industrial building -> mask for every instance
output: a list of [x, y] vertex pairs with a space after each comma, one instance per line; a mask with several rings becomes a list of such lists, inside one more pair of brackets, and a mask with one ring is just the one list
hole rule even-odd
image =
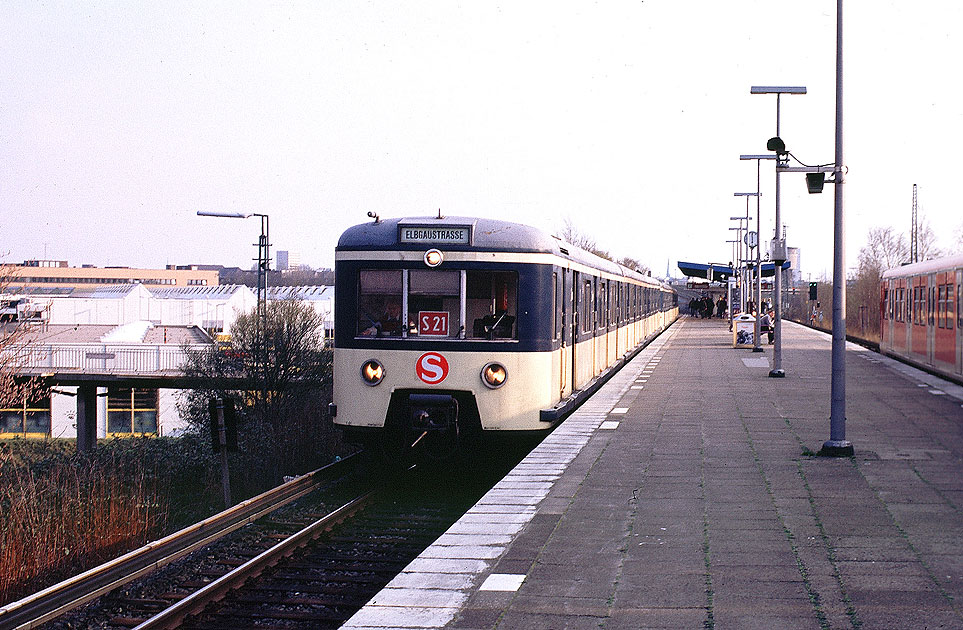
[[3, 279], [10, 287], [49, 287], [134, 284], [153, 286], [185, 287], [192, 286], [218, 286], [218, 271], [213, 268], [203, 268], [199, 265], [169, 265], [164, 269], [138, 269], [126, 267], [97, 267], [86, 265], [79, 267], [69, 267], [67, 261], [41, 260], [27, 260], [20, 264], [3, 264]]
[[[126, 284], [87, 287], [11, 286], [0, 297], [0, 319], [10, 326], [30, 321], [28, 365], [36, 373], [48, 366], [94, 375], [129, 370], [159, 377], [179, 371], [185, 346], [204, 347], [218, 338], [229, 338], [231, 328], [238, 315], [255, 310], [258, 298], [252, 289], [239, 285], [169, 287], [140, 284]], [[96, 389], [97, 438], [131, 435], [173, 435], [185, 427], [176, 405], [181, 392], [177, 389], [112, 387], [108, 384]], [[38, 400], [23, 401], [22, 406], [0, 410], [0, 437], [77, 437], [77, 387], [58, 387]], [[327, 339], [333, 334], [334, 287], [269, 287], [267, 301], [297, 299], [308, 304], [323, 317]]]

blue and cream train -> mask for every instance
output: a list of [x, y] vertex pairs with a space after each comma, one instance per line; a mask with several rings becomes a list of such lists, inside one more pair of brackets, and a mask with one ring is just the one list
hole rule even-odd
[[376, 442], [392, 455], [420, 444], [433, 453], [447, 453], [470, 439], [502, 432], [545, 432], [552, 428], [649, 340], [669, 326], [678, 317], [677, 296], [668, 285], [586, 252], [534, 228], [510, 222], [466, 217], [375, 219], [349, 229], [341, 236], [336, 251], [334, 385], [333, 416], [350, 441]]

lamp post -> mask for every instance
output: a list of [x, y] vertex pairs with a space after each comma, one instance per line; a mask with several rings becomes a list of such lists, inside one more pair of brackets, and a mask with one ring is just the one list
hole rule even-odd
[[267, 278], [270, 266], [269, 221], [269, 215], [258, 213], [226, 213], [206, 211], [197, 211], [197, 216], [206, 216], [226, 218], [248, 218], [254, 216], [261, 218], [261, 232], [258, 244], [258, 256], [257, 301], [258, 317], [262, 324], [266, 324], [266, 304]]
[[845, 316], [846, 300], [844, 234], [844, 196], [843, 129], [842, 125], [843, 107], [843, 0], [837, 0], [836, 75], [835, 150], [834, 237], [833, 319], [831, 397], [831, 435], [820, 450], [824, 455], [839, 456], [851, 456], [855, 453], [852, 443], [845, 439], [845, 346], [846, 324]]
[[[781, 291], [782, 287], [781, 268], [786, 259], [785, 241], [781, 239], [780, 184], [779, 159], [776, 164], [775, 199], [775, 233], [772, 245], [772, 257], [775, 267], [774, 274], [775, 313], [774, 330], [773, 369], [768, 373], [770, 377], [785, 378], [785, 372], [782, 366], [781, 311]], [[797, 95], [806, 93], [806, 86], [751, 86], [750, 94], [775, 94], [777, 99], [776, 116], [776, 137], [780, 137], [780, 115], [781, 95], [786, 94]]]
[[[832, 327], [830, 439], [824, 442], [819, 454], [825, 456], [844, 457], [854, 455], [853, 444], [846, 439], [845, 396], [846, 290], [845, 277], [844, 222], [844, 178], [847, 171], [843, 158], [843, 0], [837, 0], [835, 115], [835, 152], [833, 167], [789, 167], [784, 143], [779, 138], [779, 124], [778, 99], [780, 93], [805, 93], [805, 88], [785, 88], [751, 87], [751, 93], [777, 93], [777, 137], [770, 140], [768, 148], [778, 153], [776, 165], [776, 199], [777, 217], [779, 210], [779, 172], [806, 172], [807, 186], [810, 193], [821, 193], [826, 172], [831, 172], [835, 178], [831, 181], [836, 185], [834, 195], [834, 254]], [[780, 228], [777, 218], [777, 235]], [[777, 328], [777, 345], [780, 340]]]
[[754, 337], [753, 352], [763, 352], [760, 342], [761, 286], [761, 265], [760, 244], [759, 240], [761, 231], [759, 200], [760, 195], [757, 184], [757, 192], [735, 192], [734, 196], [739, 197], [741, 196], [746, 198], [746, 212], [748, 218], [749, 212], [749, 197], [756, 197], [757, 201], [757, 208], [755, 242], [753, 242], [753, 232], [747, 232], [747, 244], [750, 249], [755, 248], [755, 258], [754, 265], [756, 277], [755, 277], [754, 288], [750, 287], [754, 294], [754, 301], [757, 309], [757, 313], [754, 324]]
[[734, 287], [735, 283], [734, 274], [737, 259], [735, 253], [738, 240], [727, 240], [726, 242], [732, 244], [732, 256], [730, 264], [730, 274], [726, 281], [727, 289], [727, 295], [726, 295], [728, 306], [728, 318], [729, 330], [732, 331], [733, 317], [733, 310], [734, 312], [733, 301]]
[[266, 401], [267, 379], [267, 311], [266, 306], [267, 284], [267, 278], [270, 266], [269, 219], [268, 214], [256, 213], [226, 213], [206, 211], [197, 211], [197, 216], [206, 216], [226, 218], [248, 218], [253, 216], [260, 217], [261, 223], [261, 231], [258, 244], [257, 311], [257, 319], [259, 330], [257, 336], [260, 347], [258, 354], [259, 367], [262, 374], [262, 389], [263, 401]]
[[[757, 207], [757, 228], [761, 235], [760, 211], [761, 189], [761, 160], [766, 159], [776, 159], [776, 155], [772, 154], [741, 154], [739, 160], [756, 160], [757, 164], [757, 189], [756, 193]], [[758, 304], [761, 304], [761, 267], [759, 267], [759, 274], [757, 281], [756, 299]], [[757, 249], [757, 264], [761, 264], [761, 252]], [[781, 273], [781, 267], [777, 272], [774, 268], [774, 273]], [[774, 333], [775, 336], [775, 324], [773, 321]]]
[[[738, 268], [740, 303], [740, 310], [745, 310], [746, 304], [746, 291], [743, 264], [743, 259], [742, 248], [744, 243], [742, 234], [744, 229], [748, 230], [748, 216], [746, 217], [730, 217], [730, 220], [740, 221], [736, 227], [729, 227], [729, 230], [733, 230], [737, 231], [736, 240], [736, 253], [735, 264]], [[747, 221], [745, 229], [741, 221]]]

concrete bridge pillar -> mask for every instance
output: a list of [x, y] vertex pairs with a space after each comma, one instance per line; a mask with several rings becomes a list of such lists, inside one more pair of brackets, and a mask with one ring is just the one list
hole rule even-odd
[[95, 450], [97, 439], [97, 387], [93, 384], [83, 384], [78, 387], [77, 396], [77, 448], [79, 452], [89, 452]]

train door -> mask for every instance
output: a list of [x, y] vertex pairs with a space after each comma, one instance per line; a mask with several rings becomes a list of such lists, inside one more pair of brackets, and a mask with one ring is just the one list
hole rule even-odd
[[592, 353], [588, 345], [591, 340], [580, 333], [591, 327], [592, 297], [590, 293], [591, 281], [585, 279], [581, 273], [572, 271], [573, 315], [570, 325], [571, 343], [571, 367], [572, 389], [578, 389], [586, 380], [580, 369], [580, 364], [586, 363], [585, 357], [592, 359]]
[[894, 298], [893, 287], [893, 281], [889, 280], [884, 280], [881, 284], [881, 312], [880, 323], [881, 327], [880, 334], [881, 345], [892, 347], [892, 337], [893, 323], [890, 317], [892, 313], [892, 302]]
[[560, 367], [559, 397], [564, 398], [572, 391], [574, 376], [574, 362], [576, 331], [575, 317], [576, 309], [575, 294], [573, 288], [573, 272], [568, 269], [561, 269], [560, 288], [559, 294], [561, 317], [561, 346], [559, 354]]
[[955, 340], [957, 357], [956, 360], [956, 374], [963, 374], [963, 269], [959, 269], [955, 271], [955, 302], [956, 324], [956, 336]]
[[937, 273], [935, 277], [935, 296], [936, 324], [933, 328], [934, 344], [934, 364], [942, 369], [952, 373], [957, 363], [956, 336], [955, 287], [956, 276], [955, 271], [943, 271]]
[[925, 276], [916, 276], [911, 278], [912, 285], [910, 289], [912, 297], [912, 320], [909, 349], [911, 354], [925, 358], [927, 353], [926, 332], [926, 283]]
[[936, 276], [933, 274], [929, 274], [924, 281], [926, 305], [926, 317], [925, 321], [926, 329], [926, 360], [928, 365], [935, 365], [936, 325]]
[[568, 393], [575, 391], [578, 386], [577, 361], [578, 333], [580, 325], [579, 288], [579, 272], [566, 270], [566, 274], [569, 284], [566, 294], [570, 307], [570, 315], [567, 326], [570, 349], [568, 358], [569, 366]]
[[902, 299], [903, 317], [902, 315], [903, 328], [901, 338], [901, 346], [908, 354], [911, 350], [911, 339], [913, 324], [913, 290], [912, 279], [904, 278], [899, 281], [903, 286], [903, 290], [901, 291]]

